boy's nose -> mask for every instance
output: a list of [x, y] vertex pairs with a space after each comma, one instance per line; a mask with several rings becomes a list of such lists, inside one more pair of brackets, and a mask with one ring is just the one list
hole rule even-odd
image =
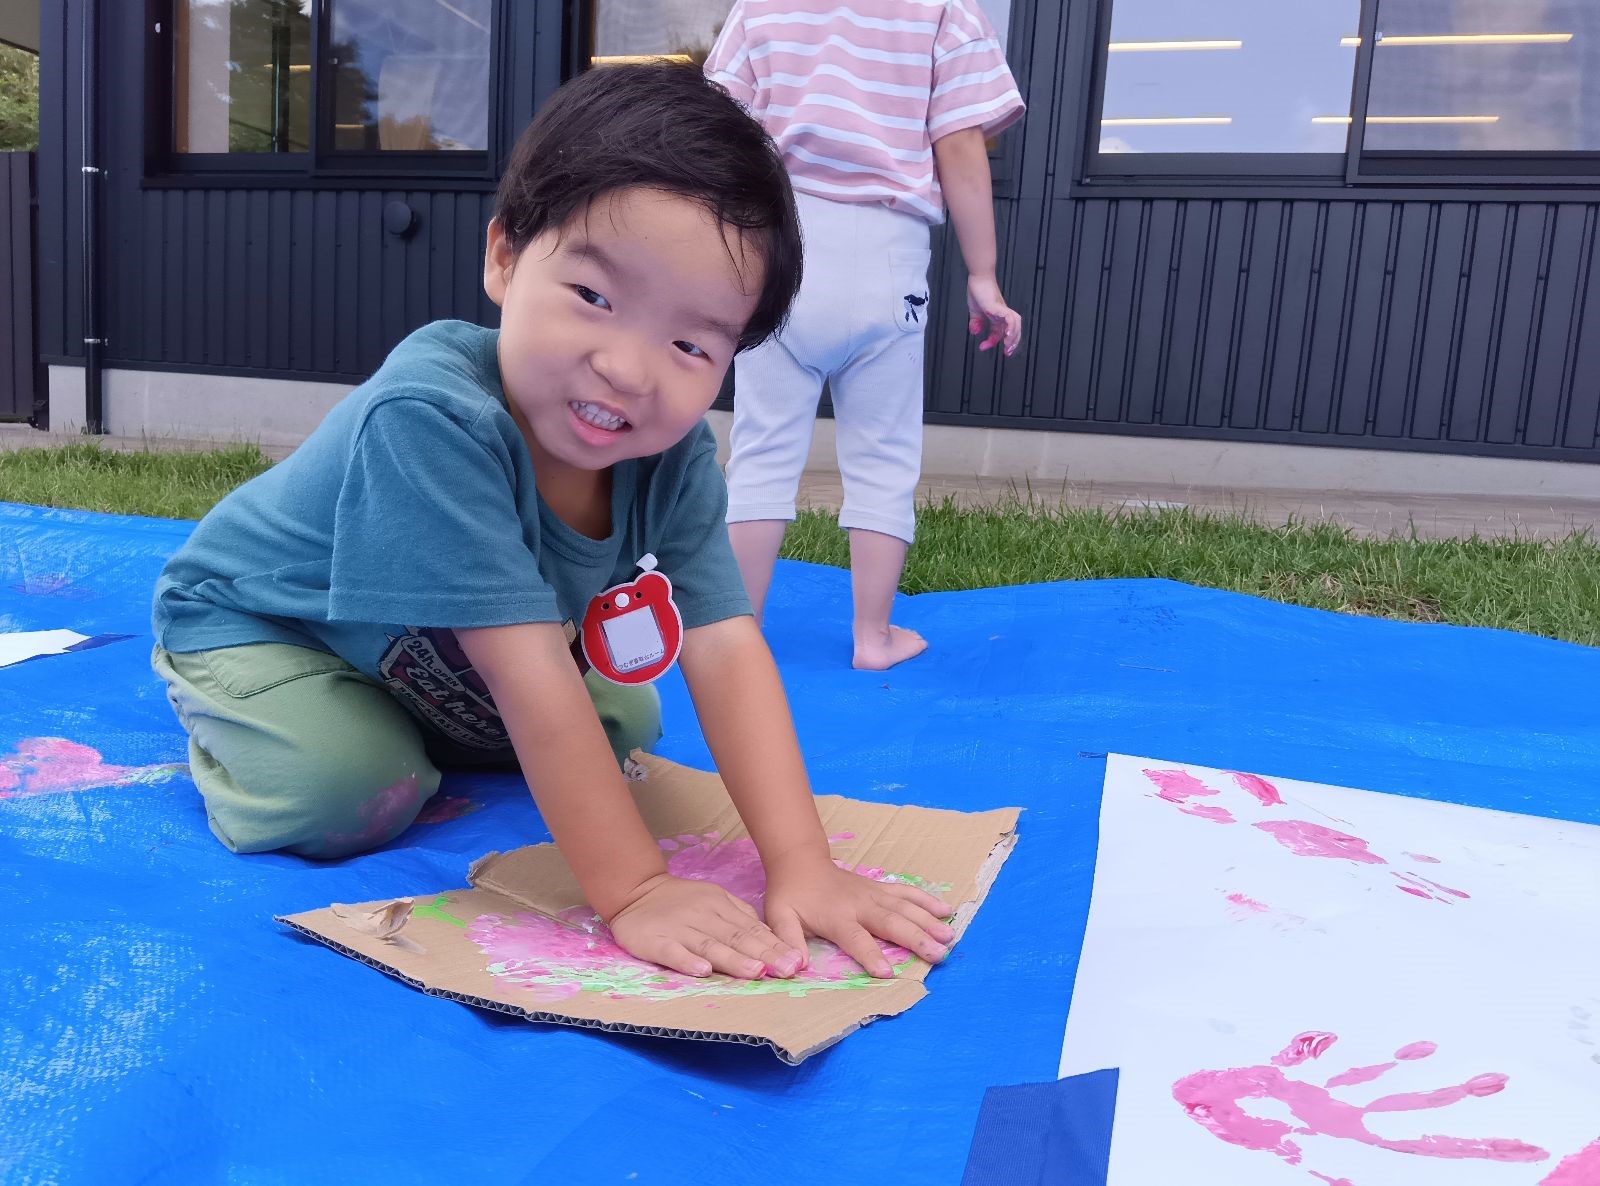
[[616, 342], [596, 350], [593, 356], [592, 366], [596, 372], [612, 389], [620, 394], [637, 396], [649, 394], [652, 378], [652, 370], [645, 350], [632, 343]]

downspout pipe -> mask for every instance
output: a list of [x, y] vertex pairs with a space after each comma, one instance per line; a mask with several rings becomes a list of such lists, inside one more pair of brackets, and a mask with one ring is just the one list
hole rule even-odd
[[82, 165], [81, 170], [82, 240], [82, 322], [85, 365], [85, 433], [96, 435], [104, 434], [103, 399], [103, 350], [105, 342], [101, 332], [99, 258], [103, 172], [100, 166], [98, 38], [100, 0], [81, 0], [83, 14], [81, 72]]

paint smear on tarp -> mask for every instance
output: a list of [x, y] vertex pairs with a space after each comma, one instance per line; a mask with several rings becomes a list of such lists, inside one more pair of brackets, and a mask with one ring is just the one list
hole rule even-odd
[[170, 763], [144, 766], [125, 766], [105, 763], [100, 752], [86, 745], [55, 737], [34, 737], [18, 742], [12, 752], [0, 757], [0, 800], [117, 787], [158, 784], [187, 769], [185, 763]]
[[[853, 959], [831, 943], [814, 939], [809, 942], [810, 965], [789, 979], [742, 980], [720, 975], [698, 978], [683, 976], [633, 957], [616, 944], [601, 917], [584, 907], [563, 912], [559, 922], [527, 911], [512, 916], [482, 915], [467, 926], [467, 934], [489, 960], [488, 971], [498, 979], [528, 989], [537, 1001], [559, 1001], [583, 992], [661, 1000], [691, 997], [782, 995], [801, 996], [813, 991], [864, 988], [876, 983]], [[749, 838], [720, 844], [716, 833], [660, 841], [672, 876], [717, 884], [759, 911], [764, 900], [765, 877], [757, 849]], [[878, 881], [918, 885], [937, 890], [917, 877], [874, 868], [855, 871]], [[910, 966], [913, 955], [900, 947], [879, 943], [885, 955], [898, 971]]]

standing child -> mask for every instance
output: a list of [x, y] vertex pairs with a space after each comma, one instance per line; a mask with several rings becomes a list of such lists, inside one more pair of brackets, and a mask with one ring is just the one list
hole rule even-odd
[[942, 221], [948, 205], [968, 272], [969, 330], [1012, 355], [1021, 341], [1021, 317], [1007, 305], [996, 280], [996, 239], [986, 141], [1021, 117], [1023, 105], [991, 25], [972, 0], [737, 0], [705, 66], [706, 73], [745, 105], [776, 141], [795, 189], [805, 236], [805, 279], [784, 332], [736, 360], [735, 409], [728, 469], [730, 538], [758, 619], [796, 497], [824, 381], [831, 391], [844, 499], [838, 521], [850, 536], [855, 668], [884, 669], [921, 653], [927, 644], [918, 634], [889, 624], [890, 612], [914, 530], [914, 499], [921, 466], [924, 335], [928, 312], [929, 227]]
[[[441, 765], [515, 762], [586, 896], [627, 951], [690, 975], [789, 976], [804, 966], [807, 934], [831, 939], [877, 976], [893, 974], [874, 936], [939, 960], [952, 936], [941, 901], [909, 887], [882, 885], [836, 868], [813, 802], [781, 685], [746, 599], [724, 528], [726, 493], [704, 417], [735, 353], [761, 342], [782, 320], [799, 282], [800, 246], [790, 188], [770, 142], [737, 104], [687, 66], [651, 65], [593, 70], [561, 88], [519, 140], [500, 188], [483, 270], [486, 292], [502, 311], [499, 331], [446, 321], [417, 330], [283, 463], [233, 492], [208, 514], [163, 572], [155, 594], [153, 663], [190, 738], [191, 768], [215, 835], [231, 849], [336, 858], [385, 844], [408, 826], [439, 785]], [[631, 798], [619, 761], [661, 735], [652, 679], [678, 658], [711, 751], [767, 870], [766, 920], [717, 885], [673, 877]]]

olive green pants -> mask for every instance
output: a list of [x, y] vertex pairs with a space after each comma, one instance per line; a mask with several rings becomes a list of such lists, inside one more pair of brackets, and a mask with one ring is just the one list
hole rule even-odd
[[[432, 737], [381, 684], [330, 653], [282, 644], [261, 644], [182, 654], [155, 647], [151, 666], [167, 682], [168, 698], [189, 736], [191, 774], [204, 800], [211, 830], [229, 849], [242, 853], [284, 849], [307, 857], [338, 858], [381, 846], [401, 834], [440, 785], [440, 766], [506, 766], [516, 761], [510, 751], [476, 754]], [[659, 699], [653, 687], [619, 687], [590, 672], [585, 683], [620, 764], [635, 748], [651, 749], [661, 737]]]

